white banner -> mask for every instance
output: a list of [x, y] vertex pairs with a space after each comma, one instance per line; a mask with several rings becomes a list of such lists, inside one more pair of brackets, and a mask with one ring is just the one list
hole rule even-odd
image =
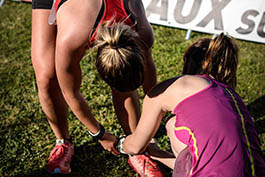
[[225, 32], [234, 37], [240, 39], [253, 41], [263, 43], [265, 43], [265, 0], [143, 0], [147, 16], [150, 23], [191, 30], [214, 34], [220, 34], [221, 32]]

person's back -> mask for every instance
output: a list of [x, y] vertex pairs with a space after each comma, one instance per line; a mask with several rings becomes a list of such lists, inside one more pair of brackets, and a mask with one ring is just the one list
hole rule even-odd
[[[255, 176], [254, 173], [259, 177], [262, 172], [262, 168], [265, 169], [264, 161], [261, 158], [261, 152], [259, 146], [257, 134], [247, 110], [245, 108], [241, 99], [233, 90], [233, 89], [213, 80], [208, 77], [205, 77], [211, 82], [208, 87], [182, 101], [175, 107], [174, 112], [176, 116], [175, 133], [179, 140], [188, 146], [191, 153], [192, 153], [193, 167], [190, 172], [191, 176], [204, 176], [240, 177]], [[251, 169], [255, 169], [253, 173]]]
[[173, 177], [219, 177], [260, 177], [265, 176], [264, 171], [265, 165], [259, 145], [257, 133], [252, 120], [243, 102], [233, 89], [236, 87], [236, 73], [238, 61], [238, 48], [234, 40], [231, 37], [221, 34], [213, 40], [205, 38], [195, 42], [185, 53], [183, 75], [166, 80], [155, 86], [145, 97], [140, 121], [134, 133], [126, 138], [120, 141], [119, 144], [123, 152], [130, 154], [138, 154], [144, 151], [145, 146], [155, 134], [166, 112], [174, 113], [166, 122], [166, 128], [174, 157], [169, 152], [165, 152], [154, 145], [149, 151], [153, 159], [157, 160], [173, 169]]
[[[244, 157], [250, 160], [251, 169], [252, 169], [250, 176], [265, 177], [265, 160], [264, 160], [262, 152], [260, 148], [260, 144], [257, 131], [252, 118], [246, 106], [241, 98], [235, 91], [231, 90], [229, 93], [233, 100], [235, 104], [234, 107], [238, 112], [240, 116], [241, 124], [244, 129], [243, 130], [244, 136], [245, 138], [241, 140], [244, 142], [244, 152], [247, 152], [247, 156]], [[245, 168], [244, 171], [247, 175], [247, 168]]]
[[[235, 40], [231, 37], [222, 33], [214, 39], [203, 38], [197, 41], [192, 45], [189, 48], [185, 53], [184, 58], [184, 63], [183, 74], [200, 74], [207, 75], [209, 79], [220, 87], [222, 87], [221, 91], [224, 95], [224, 97], [219, 97], [223, 95], [214, 95], [214, 97], [221, 99], [216, 103], [218, 109], [226, 109], [230, 108], [230, 113], [235, 113], [236, 121], [232, 123], [236, 123], [237, 131], [242, 138], [239, 140], [243, 143], [241, 147], [244, 156], [242, 157], [245, 162], [243, 163], [242, 176], [265, 176], [265, 166], [260, 147], [257, 132], [251, 117], [247, 109], [239, 95], [234, 91], [237, 83], [236, 74], [238, 62], [238, 47]], [[227, 129], [227, 137], [231, 137], [232, 133], [232, 128], [228, 128], [231, 126], [233, 127], [228, 116], [227, 119], [228, 123], [225, 124], [224, 129]], [[235, 168], [235, 165], [243, 162], [237, 159], [237, 163], [230, 165]], [[222, 115], [223, 111], [215, 115]], [[208, 104], [208, 110], [212, 107]], [[232, 140], [232, 142], [236, 140]]]

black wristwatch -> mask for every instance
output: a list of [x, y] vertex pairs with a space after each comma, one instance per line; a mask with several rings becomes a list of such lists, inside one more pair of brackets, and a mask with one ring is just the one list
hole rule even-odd
[[89, 132], [90, 135], [94, 138], [98, 140], [101, 140], [105, 133], [105, 131], [104, 127], [100, 124], [99, 125], [100, 128], [98, 132], [94, 134], [90, 131]]

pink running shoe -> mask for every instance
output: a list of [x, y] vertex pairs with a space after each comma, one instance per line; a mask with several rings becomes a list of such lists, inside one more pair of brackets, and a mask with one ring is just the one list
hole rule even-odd
[[56, 140], [56, 145], [50, 153], [49, 157], [49, 161], [47, 165], [47, 169], [49, 173], [53, 174], [56, 173], [65, 174], [69, 174], [71, 171], [70, 163], [71, 163], [74, 153], [74, 144], [66, 140]]
[[134, 156], [129, 156], [128, 162], [131, 167], [142, 177], [164, 177], [164, 176], [161, 170], [158, 166], [157, 163], [153, 162], [148, 156], [144, 155], [132, 155]]

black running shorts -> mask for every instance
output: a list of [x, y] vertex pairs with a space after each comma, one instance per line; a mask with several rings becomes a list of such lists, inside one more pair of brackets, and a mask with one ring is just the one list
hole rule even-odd
[[32, 0], [32, 9], [50, 9], [52, 8], [53, 0]]

